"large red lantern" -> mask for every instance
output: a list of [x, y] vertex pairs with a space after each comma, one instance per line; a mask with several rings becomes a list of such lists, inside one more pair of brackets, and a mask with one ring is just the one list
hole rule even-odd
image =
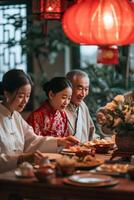
[[[127, 39], [128, 43], [134, 43], [134, 30], [131, 35], [128, 39], [128, 41]], [[130, 3], [130, 4], [132, 8], [134, 13], [134, 1], [133, 1], [131, 2]]]
[[[94, 44], [94, 42], [90, 31], [90, 27], [89, 26], [85, 26], [85, 24], [88, 24], [88, 14], [90, 11], [90, 7], [89, 8], [84, 10], [84, 13], [83, 10], [85, 7], [87, 8], [86, 1], [84, 0], [79, 0], [78, 2], [66, 10], [63, 16], [62, 21], [62, 26], [65, 33], [73, 42], [80, 44], [85, 44], [83, 45], [90, 44]], [[91, 1], [93, 0], [89, 0], [88, 2], [90, 6], [90, 3], [93, 2]], [[88, 33], [88, 37], [87, 35]]]
[[97, 63], [106, 64], [118, 64], [119, 62], [119, 54], [118, 47], [116, 46], [100, 46], [98, 47], [97, 58]]
[[128, 39], [131, 35], [133, 31], [134, 27], [134, 13], [129, 1], [127, 0], [79, 0], [77, 3], [66, 10], [63, 16], [62, 26], [65, 33], [70, 39], [77, 43], [82, 44], [108, 45], [120, 45], [129, 43]]

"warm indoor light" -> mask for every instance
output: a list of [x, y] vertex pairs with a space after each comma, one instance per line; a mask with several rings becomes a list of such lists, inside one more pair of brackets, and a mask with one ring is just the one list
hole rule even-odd
[[61, 15], [64, 10], [64, 0], [63, 1], [59, 0], [41, 0], [41, 13], [43, 13], [43, 17], [46, 19], [60, 19], [61, 17]]
[[106, 64], [118, 64], [119, 62], [119, 54], [118, 47], [116, 46], [100, 46], [98, 47], [97, 58], [97, 63]]
[[104, 12], [103, 21], [106, 29], [109, 30], [113, 28], [114, 24], [114, 22], [113, 17], [111, 13], [107, 11], [105, 14]]
[[38, 13], [40, 14], [40, 18], [42, 19], [53, 20], [57, 20], [61, 19], [62, 16], [65, 11], [69, 6], [73, 4], [75, 0], [33, 0], [33, 13], [36, 14], [34, 13]]
[[62, 25], [64, 31], [67, 36], [74, 42], [80, 44], [85, 44], [106, 45], [121, 45], [128, 44], [129, 42], [129, 38], [132, 34], [134, 29], [134, 12], [129, 1], [127, 0], [79, 0], [77, 3], [66, 10], [63, 16]]

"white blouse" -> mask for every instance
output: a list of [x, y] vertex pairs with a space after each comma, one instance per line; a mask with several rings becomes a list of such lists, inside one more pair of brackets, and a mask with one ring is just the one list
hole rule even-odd
[[37, 136], [34, 132], [32, 127], [28, 125], [28, 123], [21, 117], [20, 113], [16, 111], [11, 115], [10, 111], [0, 103], [0, 173], [14, 168], [17, 166], [17, 158], [13, 156], [15, 155], [26, 152], [34, 152], [38, 149], [42, 152], [56, 152], [58, 151], [57, 142], [55, 138], [51, 137], [47, 137]]

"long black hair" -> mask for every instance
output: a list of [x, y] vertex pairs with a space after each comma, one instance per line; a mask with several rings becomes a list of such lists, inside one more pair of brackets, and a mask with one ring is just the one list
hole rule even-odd
[[71, 87], [72, 89], [72, 86], [70, 82], [67, 78], [63, 77], [56, 77], [52, 78], [52, 79], [48, 81], [43, 84], [43, 89], [45, 92], [47, 96], [49, 96], [49, 92], [51, 91], [55, 94], [65, 89], [66, 88]]
[[10, 70], [3, 75], [3, 78], [1, 83], [0, 84], [0, 93], [1, 97], [4, 93], [4, 91], [6, 91], [12, 93], [16, 91], [21, 87], [25, 85], [30, 84], [32, 86], [33, 84], [31, 79], [23, 70], [17, 69], [12, 69]]

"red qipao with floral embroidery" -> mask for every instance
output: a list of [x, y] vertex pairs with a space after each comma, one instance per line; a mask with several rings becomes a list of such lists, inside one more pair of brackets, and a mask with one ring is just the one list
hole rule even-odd
[[50, 104], [48, 100], [46, 100], [43, 104], [42, 106], [41, 106], [36, 110], [31, 113], [27, 120], [28, 123], [33, 127], [35, 132], [37, 135], [48, 136], [61, 137], [68, 136], [69, 134], [68, 126], [68, 122], [66, 114], [64, 111], [54, 110]]

